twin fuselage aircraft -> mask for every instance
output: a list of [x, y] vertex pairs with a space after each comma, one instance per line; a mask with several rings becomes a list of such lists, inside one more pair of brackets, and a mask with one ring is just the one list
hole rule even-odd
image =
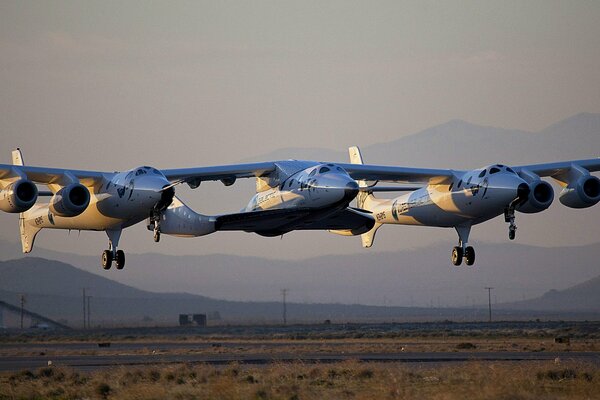
[[[162, 233], [182, 237], [197, 237], [220, 231], [244, 231], [266, 236], [279, 236], [294, 230], [324, 230], [346, 236], [360, 235], [364, 247], [372, 247], [376, 230], [384, 224], [416, 225], [455, 228], [459, 238], [458, 245], [452, 249], [452, 264], [474, 265], [475, 251], [468, 243], [471, 226], [502, 215], [509, 224], [509, 239], [515, 239], [515, 212], [536, 213], [547, 209], [554, 200], [554, 189], [541, 177], [551, 177], [561, 185], [560, 201], [564, 205], [573, 208], [591, 207], [600, 201], [600, 179], [589, 174], [600, 169], [600, 159], [571, 161], [510, 167], [498, 164], [470, 171], [365, 165], [358, 147], [350, 147], [350, 164], [292, 160], [182, 169], [160, 170], [146, 166], [115, 173], [25, 166], [19, 149], [13, 151], [13, 165], [0, 165], [0, 210], [18, 214], [23, 253], [30, 253], [36, 236], [42, 228], [105, 231], [109, 239], [109, 248], [102, 253], [102, 267], [108, 270], [115, 262], [117, 270], [125, 266], [125, 253], [118, 248], [122, 230], [145, 220], [157, 243]], [[175, 186], [185, 183], [195, 189], [204, 181], [220, 181], [227, 186], [234, 184], [238, 178], [256, 178], [256, 193], [240, 213], [207, 216], [197, 213], [175, 196]], [[407, 192], [394, 199], [375, 198], [374, 193], [389, 191]], [[49, 196], [49, 203], [37, 203], [38, 197]], [[378, 182], [389, 182], [397, 185], [387, 187], [377, 186]], [[39, 191], [37, 185], [45, 185], [50, 191]], [[349, 206], [356, 199], [357, 207]]]

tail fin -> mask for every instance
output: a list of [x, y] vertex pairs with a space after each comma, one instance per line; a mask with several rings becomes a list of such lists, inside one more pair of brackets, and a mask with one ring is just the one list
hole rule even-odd
[[12, 151], [12, 161], [13, 165], [18, 166], [22, 166], [25, 164], [24, 163], [21, 150], [18, 148]]
[[[21, 241], [22, 245], [22, 249], [23, 253], [28, 253], [32, 251], [36, 235], [42, 229], [28, 222], [28, 217], [32, 211], [30, 210], [24, 212], [19, 214], [19, 224]], [[13, 165], [18, 166], [24, 166], [24, 162], [21, 150], [18, 148], [12, 151], [12, 161]]]
[[[357, 208], [368, 210], [369, 208], [369, 202], [375, 198], [371, 191], [359, 191], [357, 198]], [[372, 229], [368, 232], [361, 235], [362, 245], [366, 248], [372, 247], [375, 238], [375, 234], [382, 224], [376, 222]], [[350, 160], [351, 164], [364, 164], [362, 156], [359, 147], [355, 146], [348, 148]], [[366, 188], [372, 186], [364, 180], [359, 180], [358, 183], [360, 188]]]

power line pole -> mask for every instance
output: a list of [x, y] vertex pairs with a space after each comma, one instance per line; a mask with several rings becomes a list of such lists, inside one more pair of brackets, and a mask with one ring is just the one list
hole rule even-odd
[[489, 318], [489, 322], [492, 322], [492, 317], [491, 300], [491, 290], [495, 288], [491, 287], [485, 287], [486, 290], [488, 290], [488, 302]]
[[82, 288], [83, 307], [83, 329], [86, 329], [86, 288]]
[[281, 291], [283, 302], [283, 324], [286, 325], [287, 323], [287, 309], [286, 298], [287, 294], [289, 291], [289, 289], [281, 289]]
[[90, 303], [90, 299], [93, 297], [91, 296], [87, 296], [87, 324], [88, 330], [91, 326], [91, 320]]
[[24, 324], [24, 306], [26, 301], [25, 296], [26, 295], [22, 294], [20, 296], [20, 328], [22, 331]]

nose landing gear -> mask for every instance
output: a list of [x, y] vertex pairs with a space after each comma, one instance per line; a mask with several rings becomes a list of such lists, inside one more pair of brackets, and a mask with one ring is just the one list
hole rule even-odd
[[461, 266], [464, 257], [466, 265], [471, 266], [475, 263], [475, 252], [473, 247], [467, 245], [471, 226], [457, 226], [455, 228], [459, 236], [459, 242], [458, 246], [453, 247], [451, 258], [452, 264], [456, 266]]
[[121, 230], [107, 230], [106, 232], [109, 238], [109, 249], [103, 251], [101, 259], [101, 264], [103, 269], [108, 270], [112, 267], [113, 260], [114, 261], [118, 270], [122, 270], [125, 265], [125, 253], [121, 250], [117, 250], [117, 248], [121, 233]]

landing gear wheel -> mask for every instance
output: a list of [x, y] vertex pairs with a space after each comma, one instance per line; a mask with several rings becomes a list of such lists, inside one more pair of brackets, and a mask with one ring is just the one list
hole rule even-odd
[[462, 247], [456, 246], [454, 248], [453, 246], [451, 261], [452, 259], [452, 264], [456, 266], [460, 266], [462, 262], [463, 256], [463, 252]]
[[122, 270], [124, 268], [125, 264], [125, 255], [123, 251], [122, 250], [118, 250], [116, 253], [116, 267], [118, 270]]
[[467, 247], [466, 248], [464, 254], [466, 265], [471, 266], [474, 264], [475, 260], [475, 252], [473, 247], [469, 246]]
[[111, 268], [113, 259], [112, 253], [113, 252], [109, 250], [105, 250], [104, 252], [103, 250], [101, 261], [102, 259], [102, 265], [103, 269], [108, 270]]
[[514, 240], [516, 235], [516, 227], [512, 227], [512, 225], [509, 229], [509, 238], [510, 240]]
[[153, 239], [154, 237], [154, 242], [158, 243], [160, 240], [160, 233], [159, 231], [155, 231], [154, 234]]

